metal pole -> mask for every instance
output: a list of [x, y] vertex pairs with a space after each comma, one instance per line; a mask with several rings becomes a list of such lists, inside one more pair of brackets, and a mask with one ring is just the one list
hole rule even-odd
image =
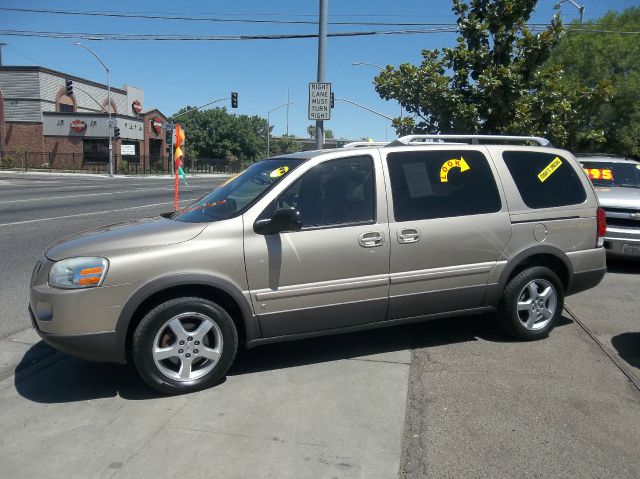
[[270, 114], [271, 112], [269, 110], [267, 121], [268, 119], [267, 128], [267, 159], [270, 155]]
[[107, 69], [107, 75], [108, 97], [108, 114], [109, 118], [108, 122], [109, 126], [109, 176], [113, 178], [113, 172], [114, 168], [113, 161], [113, 148], [112, 139], [113, 135], [112, 112], [111, 114], [112, 107], [111, 103], [110, 74], [109, 69]]
[[2, 47], [6, 46], [8, 44], [4, 43], [0, 43], [0, 66], [3, 66], [2, 59]]
[[286, 136], [290, 135], [289, 134], [289, 116], [290, 96], [290, 89], [288, 86], [287, 93], [287, 102], [286, 121]]
[[113, 129], [111, 112], [110, 79], [110, 71], [108, 67], [92, 49], [85, 45], [76, 41], [74, 44], [82, 47], [89, 51], [100, 63], [104, 68], [106, 72], [107, 76], [108, 96], [108, 112], [109, 120], [108, 118], [109, 138], [109, 176], [113, 176], [113, 162], [112, 139], [112, 133]]
[[[325, 68], [326, 60], [325, 55], [327, 36], [328, 0], [320, 0], [319, 5], [319, 24], [318, 49], [317, 83], [325, 82]], [[324, 125], [322, 120], [316, 120], [316, 149], [323, 149], [324, 145]]]

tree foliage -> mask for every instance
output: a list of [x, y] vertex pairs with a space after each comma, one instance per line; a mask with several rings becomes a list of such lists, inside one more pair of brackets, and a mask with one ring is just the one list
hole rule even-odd
[[[312, 124], [307, 127], [306, 131], [310, 138], [314, 138], [315, 136], [316, 126]], [[325, 129], [324, 132], [325, 139], [333, 139], [334, 137], [334, 133], [329, 129]]]
[[294, 135], [283, 135], [280, 137], [271, 137], [270, 144], [270, 155], [275, 156], [275, 155], [286, 154], [301, 151], [303, 145], [298, 141], [297, 141]]
[[453, 10], [458, 18], [459, 36], [455, 47], [421, 51], [423, 59], [421, 65], [403, 64], [396, 68], [389, 66], [374, 79], [376, 89], [382, 98], [398, 100], [409, 114], [402, 119], [396, 118], [393, 123], [399, 134], [416, 133], [481, 133], [538, 135], [547, 137], [560, 146], [566, 144], [575, 128], [576, 111], [598, 96], [602, 97], [607, 92], [588, 89], [572, 90], [563, 80], [560, 67], [541, 68], [548, 60], [555, 45], [560, 41], [563, 30], [560, 20], [555, 16], [548, 27], [540, 33], [532, 33], [526, 25], [538, 0], [453, 0]]
[[[240, 161], [251, 161], [262, 158], [266, 151], [267, 120], [258, 116], [236, 115], [228, 113], [225, 108], [217, 108], [201, 111], [194, 111], [175, 119], [185, 130], [187, 138], [185, 146], [187, 156], [202, 158], [233, 158]], [[187, 106], [180, 110], [177, 115], [191, 108]], [[172, 117], [169, 121], [174, 121]]]
[[[570, 31], [580, 25], [576, 22], [569, 24], [569, 31], [554, 51], [549, 62], [549, 68], [561, 68], [564, 73], [564, 80], [568, 88], [579, 90], [590, 89], [609, 89], [612, 95], [609, 102], [592, 101], [579, 112], [581, 121], [576, 135], [570, 139], [572, 148], [579, 151], [603, 151], [640, 157], [640, 37], [636, 35], [597, 33], [588, 30], [607, 31], [640, 31], [640, 7], [632, 7], [620, 13], [610, 12], [594, 22], [589, 22], [582, 26], [588, 31]], [[594, 138], [579, 134], [581, 131], [600, 131], [601, 135]]]

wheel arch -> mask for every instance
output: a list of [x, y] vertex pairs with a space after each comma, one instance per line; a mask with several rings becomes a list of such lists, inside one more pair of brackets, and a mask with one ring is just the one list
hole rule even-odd
[[146, 313], [155, 306], [169, 299], [184, 296], [200, 296], [217, 303], [229, 313], [237, 327], [239, 340], [242, 344], [260, 337], [258, 324], [251, 307], [239, 287], [227, 279], [199, 274], [179, 274], [156, 279], [146, 284], [137, 290], [126, 303], [121, 312], [116, 327], [116, 333], [117, 343], [120, 349], [119, 354], [123, 360], [128, 360], [130, 349], [130, 343], [133, 332]]
[[552, 270], [559, 278], [564, 289], [565, 293], [570, 290], [572, 284], [573, 268], [571, 261], [565, 253], [557, 247], [546, 245], [538, 245], [538, 246], [524, 250], [514, 256], [507, 264], [500, 277], [497, 288], [495, 288], [488, 298], [488, 303], [492, 305], [497, 305], [508, 282], [519, 273], [529, 267], [536, 266], [545, 266]]

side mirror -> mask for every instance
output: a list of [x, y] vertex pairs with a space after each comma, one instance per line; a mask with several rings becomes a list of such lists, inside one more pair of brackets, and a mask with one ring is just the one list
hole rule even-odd
[[262, 219], [255, 222], [254, 226], [254, 230], [257, 234], [266, 235], [278, 234], [284, 232], [300, 231], [303, 225], [301, 213], [296, 208], [282, 208], [277, 210], [276, 210], [270, 219]]

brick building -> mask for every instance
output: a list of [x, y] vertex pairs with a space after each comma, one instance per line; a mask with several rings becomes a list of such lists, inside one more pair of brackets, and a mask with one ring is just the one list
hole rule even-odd
[[[0, 154], [20, 166], [26, 162], [28, 167], [35, 168], [47, 167], [60, 168], [108, 168], [108, 110], [120, 128], [120, 140], [113, 142], [114, 164], [115, 171], [133, 165], [138, 169], [165, 168], [167, 160], [166, 132], [163, 127], [166, 117], [155, 108], [144, 112], [144, 93], [142, 89], [127, 85], [120, 88], [111, 87], [111, 99], [109, 103], [106, 85], [38, 66], [0, 66]], [[72, 80], [73, 93], [67, 96], [65, 80]]]

